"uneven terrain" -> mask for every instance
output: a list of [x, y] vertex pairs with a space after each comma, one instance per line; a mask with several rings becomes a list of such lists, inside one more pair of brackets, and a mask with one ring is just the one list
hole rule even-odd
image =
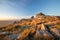
[[19, 20], [21, 21], [16, 22], [16, 21], [12, 24], [1, 27], [0, 28], [0, 40], [60, 40], [60, 17], [58, 16], [53, 16], [45, 15], [42, 13], [38, 13], [34, 16], [29, 17], [31, 18], [23, 19]]

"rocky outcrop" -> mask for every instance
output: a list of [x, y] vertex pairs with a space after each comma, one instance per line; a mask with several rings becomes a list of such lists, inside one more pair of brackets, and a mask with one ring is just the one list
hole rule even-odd
[[[22, 19], [18, 22], [13, 22], [15, 23], [4, 27], [0, 27], [0, 39], [4, 39], [3, 40], [6, 38], [6, 40], [60, 40], [60, 19], [59, 18], [55, 16], [51, 16], [45, 15], [43, 13], [40, 13], [36, 14], [36, 16], [32, 16], [31, 18], [26, 19]], [[2, 36], [2, 37], [1, 38], [1, 36]]]

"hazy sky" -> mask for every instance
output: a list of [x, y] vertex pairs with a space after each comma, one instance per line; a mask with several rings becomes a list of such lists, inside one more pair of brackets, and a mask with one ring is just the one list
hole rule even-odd
[[60, 0], [0, 0], [0, 20], [3, 19], [10, 19], [11, 17], [11, 19], [23, 17], [26, 17], [34, 15], [38, 12], [43, 12], [44, 14], [51, 15], [59, 15], [60, 17]]

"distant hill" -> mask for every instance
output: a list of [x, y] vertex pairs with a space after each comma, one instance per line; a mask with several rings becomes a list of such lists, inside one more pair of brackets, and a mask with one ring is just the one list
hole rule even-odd
[[12, 24], [16, 21], [19, 21], [17, 20], [0, 20], [0, 27], [4, 27], [4, 26]]

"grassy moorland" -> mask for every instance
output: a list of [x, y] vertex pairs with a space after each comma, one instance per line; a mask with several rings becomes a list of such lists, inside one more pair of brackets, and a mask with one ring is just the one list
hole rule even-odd
[[[25, 19], [21, 19], [20, 21], [16, 22], [11, 21], [5, 22], [3, 22], [4, 24], [3, 25], [6, 23], [8, 25], [1, 27], [0, 28], [0, 39], [2, 40], [6, 39], [7, 40], [60, 40], [60, 17], [54, 16], [45, 15], [41, 13], [39, 13], [34, 16], [36, 17], [32, 16], [31, 18]], [[10, 25], [10, 23], [11, 23], [11, 24]]]

